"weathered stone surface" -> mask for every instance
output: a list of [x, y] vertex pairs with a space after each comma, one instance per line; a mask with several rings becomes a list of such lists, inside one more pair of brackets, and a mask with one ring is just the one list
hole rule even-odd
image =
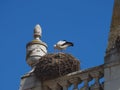
[[113, 0], [115, 1], [114, 6], [113, 12], [111, 25], [109, 37], [108, 45], [107, 50], [111, 49], [113, 46], [118, 35], [119, 37], [120, 33], [120, 0]]
[[120, 65], [115, 65], [117, 66], [113, 66], [105, 69], [105, 86], [104, 84], [105, 89], [103, 90], [120, 90], [120, 84], [119, 86], [120, 82]]
[[115, 27], [119, 25], [120, 25], [120, 0], [114, 0], [115, 2], [113, 10], [113, 14], [112, 19], [111, 27]]
[[[82, 70], [84, 71], [81, 70], [67, 74], [67, 75], [60, 77], [49, 80], [44, 81], [43, 83], [44, 87], [45, 87], [45, 86], [50, 88], [55, 87], [59, 87], [56, 85], [59, 85], [63, 87], [63, 90], [68, 90], [68, 88], [70, 85], [74, 85], [74, 89], [83, 90], [86, 90], [92, 86], [89, 86], [88, 84], [90, 81], [95, 79], [95, 78], [91, 76], [94, 76], [90, 74], [94, 72], [94, 73], [98, 73], [100, 74], [95, 77], [102, 78], [104, 73], [103, 71], [104, 69], [104, 65], [100, 65], [100, 66], [95, 67], [87, 69], [88, 70]], [[81, 88], [78, 89], [78, 83], [79, 85], [83, 83], [83, 82], [87, 84], [84, 84], [83, 88], [79, 87]], [[99, 81], [99, 88], [101, 89], [95, 89], [98, 90], [104, 90], [100, 88], [102, 88], [101, 85], [101, 84]], [[95, 87], [95, 83], [93, 86]], [[47, 89], [49, 90], [50, 90], [52, 89]], [[45, 90], [46, 90], [46, 89], [42, 89]], [[58, 90], [60, 89], [55, 89]], [[83, 76], [85, 77], [82, 77]]]
[[33, 68], [36, 64], [36, 62], [37, 64], [39, 60], [42, 56], [46, 55], [47, 51], [47, 44], [45, 43], [41, 40], [40, 39], [42, 34], [42, 30], [39, 24], [37, 24], [34, 29], [34, 40], [30, 41], [26, 46], [26, 60], [27, 64]]
[[109, 37], [107, 50], [105, 58], [104, 74], [105, 81], [104, 86], [104, 90], [120, 90], [120, 0], [114, 0], [114, 6], [112, 19], [110, 31]]
[[24, 75], [21, 79], [20, 88], [19, 90], [42, 90], [42, 88], [41, 81], [37, 80], [34, 74], [30, 75], [32, 74], [28, 74]]

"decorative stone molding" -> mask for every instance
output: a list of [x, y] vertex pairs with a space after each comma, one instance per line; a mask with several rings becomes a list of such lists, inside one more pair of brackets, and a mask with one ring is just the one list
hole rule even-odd
[[[73, 90], [87, 90], [91, 89], [96, 90], [102, 90], [101, 87], [102, 86], [100, 82], [99, 81], [100, 78], [103, 78], [104, 74], [104, 65], [100, 65], [100, 66], [95, 67], [87, 69], [88, 70], [78, 71], [74, 72], [61, 77], [55, 79], [49, 80], [43, 82], [43, 85], [47, 86], [51, 88], [51, 90], [55, 90], [56, 86], [55, 88], [55, 86], [60, 85], [61, 86], [63, 90], [67, 90], [70, 85], [74, 85]], [[95, 83], [91, 86], [88, 85], [88, 84], [91, 80], [95, 80]], [[84, 82], [84, 86], [80, 88], [78, 88], [78, 85], [82, 83], [83, 82]], [[56, 85], [54, 86], [52, 85]], [[56, 90], [58, 90], [57, 88]]]

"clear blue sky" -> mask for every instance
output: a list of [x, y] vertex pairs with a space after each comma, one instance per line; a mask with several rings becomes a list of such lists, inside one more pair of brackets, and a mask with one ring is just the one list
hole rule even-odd
[[72, 47], [68, 48], [66, 52], [70, 53], [81, 61], [81, 68], [84, 69], [91, 67], [93, 67], [104, 63], [104, 60], [105, 50], [107, 46], [108, 34], [111, 21], [113, 2], [115, 0], [0, 0], [0, 57], [1, 61], [0, 66], [0, 90], [18, 90], [20, 83], [20, 77], [24, 74], [30, 70], [30, 68], [26, 63], [25, 59], [26, 53], [26, 44], [33, 39], [33, 29], [35, 25], [39, 23], [41, 25], [43, 32], [42, 36], [42, 40], [47, 43], [48, 47], [48, 52], [50, 53], [54, 52], [53, 47], [54, 44], [59, 40], [67, 40], [75, 43], [74, 47]]

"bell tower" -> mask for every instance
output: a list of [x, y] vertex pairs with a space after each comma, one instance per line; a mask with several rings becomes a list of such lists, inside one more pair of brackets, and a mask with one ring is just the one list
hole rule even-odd
[[105, 60], [104, 73], [105, 79], [104, 90], [120, 90], [120, 85], [119, 87], [120, 81], [120, 0], [114, 0], [114, 3], [113, 12], [111, 24], [109, 36], [107, 49], [106, 50]]

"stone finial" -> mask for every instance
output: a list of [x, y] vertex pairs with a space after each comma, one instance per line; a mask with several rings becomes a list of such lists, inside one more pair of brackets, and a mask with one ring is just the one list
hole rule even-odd
[[38, 63], [40, 58], [47, 54], [47, 44], [43, 42], [42, 43], [42, 39], [41, 41], [40, 39], [41, 36], [42, 30], [39, 24], [37, 24], [34, 29], [34, 39], [28, 43], [27, 42], [26, 49], [26, 60], [28, 65], [32, 67], [33, 67], [37, 64], [35, 63]]
[[111, 28], [114, 27], [119, 26], [120, 24], [120, 0], [114, 0], [113, 15], [112, 16]]
[[114, 47], [115, 42], [116, 38], [120, 35], [120, 0], [114, 0], [114, 5], [113, 9], [112, 20], [110, 30], [108, 42], [107, 51], [108, 51]]
[[38, 24], [37, 24], [34, 29], [34, 39], [39, 39], [40, 38], [42, 34], [42, 30], [40, 25]]

